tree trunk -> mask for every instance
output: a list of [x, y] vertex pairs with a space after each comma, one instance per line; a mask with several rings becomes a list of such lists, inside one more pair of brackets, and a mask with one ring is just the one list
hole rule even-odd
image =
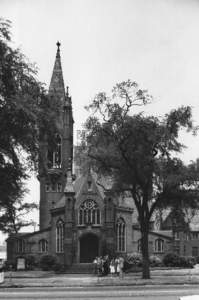
[[144, 219], [141, 225], [141, 238], [142, 244], [141, 242], [142, 250], [143, 265], [142, 272], [142, 278], [145, 279], [149, 279], [150, 277], [150, 272], [149, 255], [148, 242], [149, 226], [145, 219]]

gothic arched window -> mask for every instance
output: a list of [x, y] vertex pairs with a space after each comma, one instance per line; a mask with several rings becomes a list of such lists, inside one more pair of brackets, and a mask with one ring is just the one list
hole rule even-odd
[[140, 254], [141, 250], [141, 240], [140, 238], [137, 242], [137, 250]]
[[101, 216], [99, 207], [96, 202], [90, 199], [85, 200], [79, 209], [78, 221], [79, 225], [100, 225], [101, 221]]
[[125, 222], [123, 218], [119, 218], [117, 221], [116, 225], [116, 229], [117, 245], [117, 251], [120, 252], [125, 252], [126, 248], [126, 226]]
[[61, 162], [62, 150], [61, 152], [62, 144], [62, 140], [60, 135], [58, 134], [56, 134], [55, 139], [55, 145], [56, 143], [55, 149], [49, 149], [48, 152], [48, 168], [61, 168]]
[[48, 241], [44, 239], [43, 239], [39, 241], [39, 252], [47, 252], [48, 250]]
[[158, 253], [164, 252], [164, 240], [159, 238], [155, 240], [155, 250], [154, 248], [155, 252], [160, 252]]
[[61, 220], [59, 220], [56, 225], [56, 252], [58, 253], [62, 253], [64, 250], [64, 222]]
[[16, 245], [16, 252], [19, 253], [24, 253], [25, 251], [25, 241], [22, 239], [18, 239]]

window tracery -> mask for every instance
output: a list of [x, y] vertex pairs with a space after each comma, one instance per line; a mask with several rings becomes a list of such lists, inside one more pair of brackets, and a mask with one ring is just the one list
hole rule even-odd
[[16, 245], [16, 251], [17, 253], [21, 253], [25, 252], [25, 241], [22, 239], [18, 239]]
[[61, 162], [62, 150], [61, 152], [62, 144], [62, 140], [60, 135], [58, 134], [56, 134], [55, 141], [56, 146], [54, 150], [48, 150], [48, 168], [61, 168]]
[[160, 252], [158, 253], [164, 252], [164, 240], [159, 238], [155, 240], [155, 252]]
[[120, 252], [125, 252], [126, 248], [126, 224], [123, 218], [119, 218], [117, 221], [116, 225], [116, 229], [117, 245], [117, 251]]
[[48, 251], [48, 241], [44, 239], [43, 239], [39, 241], [39, 252], [43, 252], [41, 253], [46, 252]]
[[58, 253], [62, 253], [64, 250], [64, 222], [61, 220], [59, 220], [56, 225], [56, 252]]
[[101, 221], [101, 215], [99, 207], [95, 201], [90, 199], [85, 200], [79, 209], [79, 216], [78, 221], [79, 225], [100, 225]]

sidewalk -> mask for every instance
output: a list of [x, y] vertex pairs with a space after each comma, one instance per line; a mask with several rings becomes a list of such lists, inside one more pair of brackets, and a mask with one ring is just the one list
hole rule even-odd
[[191, 284], [199, 284], [199, 269], [180, 269], [178, 270], [151, 270], [151, 279], [145, 280], [141, 279], [141, 273], [136, 273], [124, 274], [123, 278], [107, 276], [105, 277], [98, 277], [94, 275], [80, 274], [55, 274], [54, 272], [34, 271], [24, 271], [12, 272], [11, 274], [8, 272], [5, 273], [5, 278], [4, 283], [0, 284], [0, 288], [7, 287], [70, 287], [93, 286], [107, 286], [120, 285], [124, 286], [131, 285], [168, 285]]

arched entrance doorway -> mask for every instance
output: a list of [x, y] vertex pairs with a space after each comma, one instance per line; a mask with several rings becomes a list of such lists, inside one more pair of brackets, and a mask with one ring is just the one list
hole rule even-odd
[[97, 255], [98, 257], [99, 245], [99, 240], [97, 236], [91, 233], [87, 233], [89, 234], [83, 235], [80, 239], [80, 263], [88, 263], [93, 262], [94, 259]]

